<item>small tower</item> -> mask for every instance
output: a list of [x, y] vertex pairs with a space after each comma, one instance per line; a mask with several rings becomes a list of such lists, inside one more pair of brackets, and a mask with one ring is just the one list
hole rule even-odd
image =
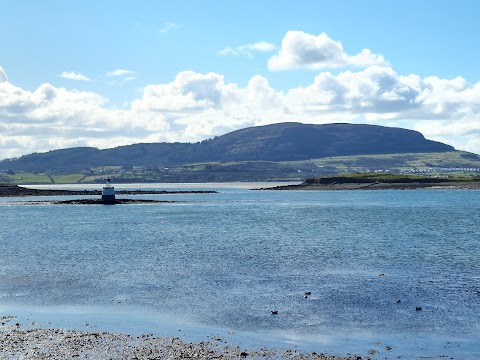
[[105, 204], [115, 204], [116, 200], [115, 199], [115, 191], [113, 186], [111, 186], [110, 179], [111, 178], [106, 178], [105, 181], [105, 186], [103, 187], [102, 194], [102, 202]]

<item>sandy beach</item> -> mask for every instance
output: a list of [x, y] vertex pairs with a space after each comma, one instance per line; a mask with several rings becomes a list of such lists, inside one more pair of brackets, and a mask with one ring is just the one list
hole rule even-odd
[[20, 324], [15, 316], [3, 316], [0, 320], [0, 359], [95, 359], [99, 360], [118, 359], [257, 359], [340, 360], [352, 359], [361, 360], [361, 356], [343, 357], [313, 353], [303, 353], [290, 349], [262, 349], [248, 350], [226, 344], [222, 338], [212, 336], [209, 341], [203, 341], [195, 343], [187, 343], [177, 337], [161, 338], [148, 334], [136, 336], [125, 334], [106, 332], [96, 332], [67, 329], [60, 329], [37, 327], [34, 323]]

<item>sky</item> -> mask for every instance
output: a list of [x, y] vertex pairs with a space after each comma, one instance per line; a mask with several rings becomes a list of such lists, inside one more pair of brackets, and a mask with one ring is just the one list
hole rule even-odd
[[426, 138], [450, 144], [457, 149], [480, 154], [480, 57], [478, 17], [480, 2], [472, 0], [404, 0], [400, 1], [374, 0], [226, 0], [156, 0], [117, 1], [111, 0], [17, 0], [0, 2], [0, 159], [64, 148], [87, 146], [106, 148], [137, 143], [168, 142], [196, 142], [246, 127], [285, 122], [320, 124], [337, 122], [370, 124], [405, 128], [420, 131]]

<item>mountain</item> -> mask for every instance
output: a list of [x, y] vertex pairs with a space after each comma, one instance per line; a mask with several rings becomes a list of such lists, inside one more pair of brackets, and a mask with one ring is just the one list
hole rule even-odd
[[101, 150], [96, 148], [83, 147], [55, 150], [44, 153], [34, 153], [17, 158], [0, 161], [0, 169], [10, 169], [14, 171], [47, 172], [61, 172], [70, 173], [82, 171], [101, 166], [126, 166], [169, 167], [177, 165], [205, 162], [254, 161], [295, 161], [340, 156], [408, 153], [429, 153], [454, 151], [454, 147], [441, 143], [425, 139], [421, 133], [410, 130], [372, 125], [347, 124], [341, 123], [318, 125], [295, 123], [281, 123], [277, 124], [241, 129], [227, 134], [197, 143], [162, 143], [136, 144]]
[[258, 127], [253, 127], [235, 131], [215, 139], [210, 143], [211, 153], [221, 154], [221, 161], [248, 160], [290, 161], [339, 156], [382, 154], [417, 152], [441, 152], [455, 150], [451, 146], [425, 139], [421, 133], [410, 130], [370, 125], [337, 124], [314, 125], [295, 123], [282, 123]]

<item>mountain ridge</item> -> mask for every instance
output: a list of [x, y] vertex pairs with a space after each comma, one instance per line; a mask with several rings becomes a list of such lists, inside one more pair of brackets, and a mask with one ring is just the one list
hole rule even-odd
[[91, 147], [82, 147], [52, 150], [48, 152], [28, 154], [15, 159], [7, 159], [0, 161], [0, 168], [11, 169], [15, 171], [30, 171], [39, 172], [46, 171], [67, 172], [84, 171], [93, 167], [104, 166], [172, 166], [191, 163], [241, 161], [292, 161], [339, 156], [439, 152], [456, 151], [452, 146], [427, 139], [418, 131], [374, 125], [338, 123], [319, 125], [288, 122], [240, 129], [214, 138], [195, 143], [143, 143], [128, 145], [107, 149], [99, 149]]

